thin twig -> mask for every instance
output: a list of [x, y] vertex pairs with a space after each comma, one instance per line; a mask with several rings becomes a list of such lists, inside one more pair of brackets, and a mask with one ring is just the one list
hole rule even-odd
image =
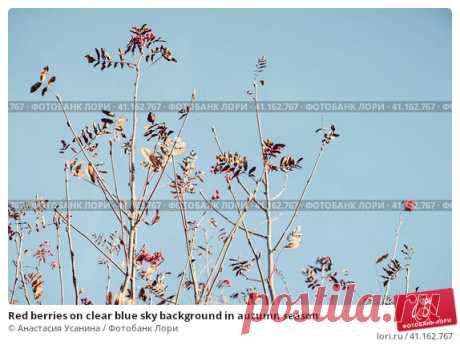
[[[190, 115], [190, 112], [184, 116], [176, 137], [163, 165], [160, 170], [160, 173], [155, 184], [152, 189], [146, 201], [145, 200], [145, 205], [140, 213], [138, 218], [138, 222], [140, 222], [148, 208], [150, 201], [157, 190], [159, 186], [160, 182], [166, 171], [167, 165], [172, 156], [186, 123]], [[190, 109], [192, 109], [192, 106], [196, 100], [192, 97], [190, 104]]]
[[302, 191], [296, 205], [292, 215], [290, 219], [273, 249], [273, 252], [276, 252], [290, 228], [296, 217], [299, 210], [304, 196], [309, 186], [318, 167], [321, 158], [324, 151], [324, 146], [322, 146], [317, 156], [313, 167], [308, 177], [307, 178]]
[[[92, 239], [72, 224], [70, 224], [71, 229], [88, 241], [91, 245], [95, 248], [108, 260], [119, 270], [122, 275], [126, 275], [126, 273], [115, 261], [98, 246]], [[67, 224], [67, 222], [66, 218], [61, 212], [56, 209], [55, 211], [62, 220]]]
[[[248, 231], [244, 220], [243, 219], [242, 224], [246, 237], [249, 246], [253, 254], [256, 264], [260, 278], [260, 282], [264, 291], [265, 295], [267, 295], [267, 290], [265, 284], [266, 281], [264, 276], [260, 262], [260, 252], [258, 255], [252, 242], [251, 237]], [[229, 180], [226, 180], [228, 189], [232, 197], [237, 209], [239, 216], [241, 216], [241, 211], [237, 201], [237, 199], [231, 184]], [[221, 154], [223, 154], [223, 150], [218, 136], [216, 131], [214, 127], [212, 127], [212, 131], [214, 139]], [[238, 178], [238, 182], [245, 188], [241, 182]]]
[[147, 170], [146, 177], [143, 187], [143, 191], [139, 199], [139, 205], [138, 212], [140, 212], [142, 210], [143, 204], [145, 201], [144, 199], [149, 185], [154, 174], [150, 175], [151, 170], [151, 166], [149, 165]]
[[110, 292], [111, 278], [111, 268], [109, 264], [107, 263], [106, 262], [107, 276], [107, 281], [106, 288], [105, 299], [107, 305], [107, 298]]
[[[212, 202], [207, 199], [204, 195], [202, 191], [199, 192], [199, 193], [203, 200], [207, 203], [210, 208], [226, 221], [233, 226], [237, 224], [234, 222], [214, 206]], [[249, 234], [262, 239], [266, 239], [266, 236], [262, 234], [256, 232], [252, 230], [247, 229], [241, 225], [237, 228], [243, 231], [247, 230]]]
[[[242, 225], [244, 229], [247, 241], [250, 248], [253, 254], [256, 264], [260, 278], [259, 282], [260, 282], [264, 291], [264, 294], [267, 295], [267, 290], [265, 284], [265, 282], [269, 282], [265, 278], [263, 274], [262, 269], [260, 262], [260, 252], [258, 255], [252, 242], [251, 237], [248, 231], [244, 220], [242, 220]], [[231, 188], [229, 186], [230, 192], [237, 207], [238, 214], [241, 216], [241, 211], [236, 200], [236, 197]], [[250, 279], [246, 277], [248, 280]]]
[[56, 230], [56, 239], [57, 243], [56, 244], [57, 260], [59, 276], [60, 294], [60, 298], [62, 306], [64, 303], [64, 286], [62, 269], [61, 256], [61, 252], [60, 248], [61, 246], [60, 225], [57, 221], [55, 224]]
[[[246, 194], [248, 196], [250, 195], [250, 191], [248, 189], [238, 176], [236, 178], [238, 183]], [[254, 203], [264, 212], [266, 212], [267, 208], [263, 205], [256, 199], [255, 198]]]
[[410, 286], [410, 267], [408, 267], [406, 268], [405, 285], [405, 293], [408, 294]]
[[27, 285], [24, 278], [24, 274], [22, 265], [22, 261], [21, 260], [20, 269], [21, 283], [23, 288], [24, 296], [27, 304], [29, 305], [31, 304], [29, 296], [28, 291]]
[[188, 256], [187, 255], [185, 266], [184, 264], [184, 268], [182, 271], [181, 279], [180, 279], [178, 287], [174, 301], [175, 301], [175, 305], [179, 303], [180, 294], [182, 289], [183, 281], [185, 277], [187, 269], [189, 266]]
[[118, 204], [119, 211], [120, 233], [120, 240], [121, 238], [125, 257], [125, 262], [127, 262], [128, 258], [128, 254], [126, 246], [125, 235], [126, 230], [123, 223], [123, 217], [121, 209], [122, 207], [121, 201], [118, 189], [117, 178], [116, 170], [113, 155], [113, 148], [112, 141], [109, 141], [109, 152], [111, 164], [113, 178], [114, 184], [115, 194]]
[[136, 296], [135, 285], [135, 272], [136, 270], [135, 257], [137, 234], [137, 215], [135, 201], [136, 203], [135, 176], [135, 157], [136, 153], [135, 151], [137, 123], [137, 107], [138, 85], [141, 73], [140, 64], [143, 55], [142, 51], [135, 65], [136, 74], [134, 82], [133, 100], [132, 131], [129, 146], [129, 162], [128, 166], [129, 174], [129, 179], [130, 197], [131, 199], [129, 221], [130, 219], [130, 226], [128, 250], [127, 271], [122, 287], [121, 293], [124, 298], [128, 289], [128, 284], [131, 283], [131, 294], [130, 299], [134, 304]]
[[282, 196], [282, 194], [286, 191], [288, 183], [288, 179], [289, 175], [286, 173], [284, 173], [284, 179], [283, 184], [280, 190], [276, 195], [272, 197], [272, 201], [277, 199]]
[[136, 183], [135, 179], [136, 177], [135, 170], [136, 142], [137, 120], [137, 102], [139, 81], [141, 76], [140, 63], [144, 53], [141, 53], [135, 67], [136, 71], [136, 76], [134, 84], [133, 107], [133, 122], [132, 133], [130, 143], [130, 169], [129, 167], [130, 179], [129, 184], [131, 197], [130, 232], [132, 236], [132, 244], [130, 253], [131, 277], [130, 275], [131, 285], [131, 291], [133, 302], [135, 302], [136, 294], [135, 280], [136, 266], [134, 257], [137, 245], [137, 235], [136, 210]]
[[11, 295], [9, 303], [12, 304], [14, 300], [17, 285], [19, 281], [21, 270], [21, 264], [23, 253], [22, 249], [23, 241], [23, 237], [20, 231], [16, 231], [16, 235], [15, 240], [16, 244], [17, 254], [15, 262], [16, 269], [15, 272], [15, 278], [13, 284]]
[[231, 243], [233, 241], [236, 230], [238, 229], [244, 219], [244, 217], [253, 201], [259, 187], [259, 181], [258, 181], [251, 196], [247, 199], [239, 218], [238, 219], [232, 229], [229, 233], [225, 241], [217, 259], [213, 269], [207, 280], [202, 291], [203, 291], [200, 297], [199, 302], [200, 303], [204, 295], [205, 301], [206, 303], [212, 291], [213, 287], [216, 282], [219, 275], [222, 270], [223, 263]]
[[266, 218], [266, 231], [267, 269], [267, 283], [271, 301], [275, 298], [276, 294], [273, 271], [274, 273], [274, 261], [272, 245], [272, 221], [271, 210], [270, 185], [269, 172], [264, 157], [264, 148], [265, 150], [264, 138], [262, 132], [261, 119], [258, 101], [258, 89], [257, 84], [254, 80], [253, 87], [254, 85], [254, 100], [256, 112], [256, 119], [261, 151], [261, 158], [263, 166], [263, 177], [264, 191], [266, 206], [264, 213]]
[[[396, 257], [397, 251], [399, 246], [400, 232], [403, 221], [403, 213], [404, 212], [400, 211], [398, 224], [395, 231], [394, 245], [392, 254], [391, 259], [392, 262]], [[390, 284], [391, 280], [387, 280], [389, 281], [385, 287], [383, 297], [381, 303], [385, 305], [390, 289]]]
[[[93, 166], [99, 186], [109, 204], [109, 205], [118, 219], [118, 213], [114, 209], [110, 200], [116, 202], [116, 200], [112, 193], [109, 191], [96, 165], [92, 161], [86, 152], [80, 138], [75, 131], [70, 121], [70, 118], [67, 113], [65, 109], [60, 96], [56, 95], [57, 102], [60, 106], [66, 120], [66, 124], [72, 133], [74, 137], [75, 141], [79, 146], [83, 153], [87, 162]], [[122, 212], [126, 215], [128, 214], [122, 208]], [[93, 185], [97, 186], [96, 184]]]
[[183, 230], [186, 244], [187, 254], [187, 258], [193, 286], [194, 292], [195, 303], [198, 303], [198, 288], [197, 283], [196, 274], [193, 263], [194, 262], [193, 257], [193, 249], [191, 246], [191, 242], [188, 236], [188, 225], [185, 211], [183, 195], [178, 186], [177, 175], [174, 156], [172, 158], [172, 165], [173, 169], [176, 193], [178, 199]]
[[65, 176], [65, 184], [66, 206], [66, 222], [67, 226], [66, 228], [70, 257], [72, 272], [72, 280], [74, 289], [75, 299], [74, 301], [77, 306], [80, 300], [79, 296], [79, 292], [77, 280], [77, 273], [75, 255], [72, 238], [71, 217], [69, 207], [69, 195], [68, 166], [67, 161], [64, 168]]

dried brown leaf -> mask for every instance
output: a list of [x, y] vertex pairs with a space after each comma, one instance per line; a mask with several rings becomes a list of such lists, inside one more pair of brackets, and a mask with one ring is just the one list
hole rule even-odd
[[45, 80], [49, 70], [49, 68], [50, 67], [46, 66], [41, 70], [40, 75], [40, 81], [43, 82]]
[[87, 167], [86, 171], [89, 177], [93, 183], [96, 183], [97, 179], [97, 175], [95, 169], [91, 163], [87, 165]]
[[31, 285], [34, 296], [34, 299], [38, 302], [40, 302], [43, 294], [44, 284], [44, 282], [42, 276], [39, 272], [32, 272], [34, 273], [30, 273], [28, 277]]
[[30, 93], [34, 93], [35, 92], [41, 87], [42, 83], [41, 82], [37, 82], [33, 84], [30, 88]]
[[387, 258], [388, 258], [389, 254], [387, 253], [386, 253], [382, 255], [377, 258], [375, 262], [376, 262], [376, 264], [380, 263], [381, 262]]

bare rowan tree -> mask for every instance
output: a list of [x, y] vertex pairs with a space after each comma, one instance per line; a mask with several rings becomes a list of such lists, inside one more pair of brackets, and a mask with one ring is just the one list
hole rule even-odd
[[[231, 144], [219, 136], [217, 128], [210, 128], [210, 140], [214, 142], [216, 154], [210, 173], [221, 176], [225, 192], [215, 189], [211, 196], [204, 192], [206, 174], [198, 168], [198, 153], [189, 149], [184, 139], [186, 126], [193, 114], [197, 93], [193, 91], [189, 101], [179, 109], [176, 126], [171, 126], [156, 113], [141, 114], [138, 110], [140, 81], [153, 65], [179, 62], [163, 40], [145, 24], [140, 27], [132, 27], [127, 45], [112, 55], [107, 48], [97, 48], [83, 58], [96, 70], [116, 72], [127, 70], [132, 76], [132, 112], [126, 117], [111, 109], [101, 109], [100, 119], [77, 129], [61, 95], [55, 92], [57, 77], [52, 75], [49, 65], [41, 69], [38, 80], [30, 88], [31, 93], [40, 92], [42, 96], [53, 95], [62, 113], [68, 134], [60, 142], [59, 152], [63, 157], [63, 187], [65, 195], [64, 207], [54, 207], [52, 221], [48, 222], [44, 216], [49, 201], [37, 197], [34, 202], [19, 209], [10, 205], [8, 235], [16, 248], [14, 281], [11, 288], [10, 303], [17, 303], [19, 289], [26, 303], [41, 303], [45, 285], [43, 270], [45, 265], [56, 272], [61, 303], [92, 304], [94, 297], [86, 295], [80, 279], [82, 272], [78, 262], [82, 252], [77, 243], [84, 241], [100, 255], [98, 262], [104, 270], [106, 282], [103, 293], [106, 304], [180, 304], [187, 296], [195, 304], [246, 302], [256, 293], [265, 293], [272, 302], [277, 294], [277, 285], [289, 293], [289, 280], [278, 265], [281, 252], [295, 250], [301, 246], [303, 233], [296, 221], [302, 202], [319, 170], [320, 162], [330, 144], [340, 137], [334, 124], [310, 132], [318, 137], [316, 159], [308, 165], [299, 156], [287, 153], [287, 147], [264, 128], [264, 118], [258, 95], [267, 83], [262, 76], [269, 63], [265, 57], [258, 58], [247, 95], [255, 110], [252, 124], [254, 131], [254, 145], [258, 147], [259, 158], [252, 162], [242, 153], [231, 151]], [[169, 191], [178, 206], [177, 227], [183, 235], [183, 243], [178, 245], [185, 259], [177, 274], [163, 269], [162, 264], [169, 255], [155, 249], [156, 243], [139, 243], [139, 230], [144, 227], [161, 227], [160, 209], [152, 209], [151, 205], [158, 195], [160, 189]], [[117, 226], [115, 232], [89, 233], [80, 228], [71, 208], [72, 194], [80, 183], [90, 184], [106, 202]], [[302, 271], [307, 288], [315, 289], [328, 282], [343, 289], [355, 282], [348, 279], [348, 272], [334, 271], [331, 256], [322, 256]], [[307, 165], [304, 179], [293, 209], [287, 218], [276, 221], [272, 205], [289, 187], [289, 175], [302, 173], [303, 165]], [[42, 242], [31, 257], [23, 242], [34, 228], [39, 232], [48, 227], [55, 231], [55, 247], [47, 240]], [[199, 195], [206, 206], [201, 212], [191, 212], [186, 205], [191, 195]], [[232, 245], [239, 236], [246, 244], [244, 256], [230, 257]], [[216, 203], [225, 196], [235, 204], [235, 211], [229, 212], [220, 210]], [[229, 293], [233, 281], [222, 273], [229, 269], [245, 288]], [[399, 241], [399, 229], [386, 281], [392, 280]], [[263, 215], [263, 230], [253, 227], [251, 208]], [[72, 301], [65, 301], [65, 289], [72, 289]], [[120, 179], [120, 169], [127, 171], [127, 182]], [[71, 276], [72, 287], [65, 287], [65, 276]], [[406, 270], [407, 291], [409, 284], [410, 266], [404, 266]], [[275, 174], [283, 177], [283, 183], [273, 183]], [[173, 291], [168, 285], [175, 278], [178, 287]], [[69, 267], [64, 267], [63, 256], [69, 256]], [[404, 245], [404, 255], [410, 256], [410, 248]], [[123, 159], [115, 159], [117, 150], [123, 154]], [[128, 186], [128, 195], [123, 195], [123, 187]], [[140, 162], [135, 160], [140, 152], [143, 158]], [[25, 261], [35, 263], [26, 266]]]

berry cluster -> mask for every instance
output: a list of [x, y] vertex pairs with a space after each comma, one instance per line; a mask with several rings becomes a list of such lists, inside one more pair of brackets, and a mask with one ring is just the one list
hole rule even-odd
[[82, 298], [81, 299], [81, 304], [84, 305], [93, 305], [93, 303], [88, 297], [84, 297]]
[[219, 289], [224, 288], [230, 288], [232, 285], [231, 280], [227, 279], [222, 279], [218, 284], [217, 286]]
[[153, 265], [158, 266], [164, 261], [164, 257], [163, 257], [161, 252], [155, 252], [151, 254], [144, 248], [143, 248], [136, 258], [136, 262], [140, 264], [142, 264], [145, 262], [147, 262]]
[[45, 263], [48, 256], [52, 256], [53, 255], [50, 249], [50, 246], [49, 241], [45, 240], [39, 246], [34, 256], [40, 264], [40, 262], [41, 262]]
[[143, 48], [147, 45], [155, 40], [156, 36], [148, 26], [145, 24], [140, 27], [132, 27], [130, 31], [133, 35], [128, 43], [127, 52], [134, 52], [136, 48], [139, 49], [139, 52], [142, 52]]
[[415, 210], [416, 208], [416, 202], [413, 200], [406, 200], [402, 202], [404, 203], [403, 204], [404, 210], [410, 212]]

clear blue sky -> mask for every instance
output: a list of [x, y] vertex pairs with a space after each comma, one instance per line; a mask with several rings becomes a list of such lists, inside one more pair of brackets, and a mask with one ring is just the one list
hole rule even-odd
[[[451, 100], [451, 13], [446, 10], [185, 10], [11, 10], [9, 17], [9, 100], [39, 100], [39, 95], [29, 95], [28, 87], [34, 82], [41, 67], [48, 65], [58, 79], [56, 90], [67, 100], [129, 100], [132, 93], [132, 73], [94, 70], [84, 62], [83, 56], [95, 47], [104, 47], [113, 52], [127, 43], [130, 26], [146, 23], [167, 41], [179, 60], [179, 64], [161, 64], [144, 73], [140, 87], [140, 100], [184, 100], [197, 88], [199, 100], [246, 100], [245, 95], [257, 57], [264, 55], [268, 58], [269, 66], [264, 77], [268, 85], [262, 89], [261, 100]], [[325, 113], [324, 122], [334, 122], [342, 136], [328, 148], [307, 198], [322, 199], [451, 199], [451, 117], [449, 113], [357, 114]], [[300, 249], [283, 253], [280, 263], [293, 294], [305, 290], [301, 269], [321, 255], [332, 255], [336, 269], [347, 268], [362, 292], [379, 292], [373, 264], [375, 257], [390, 249], [398, 212], [303, 212], [294, 223], [303, 226], [304, 240]], [[9, 199], [31, 198], [37, 193], [51, 200], [64, 197], [63, 156], [58, 153], [59, 139], [70, 137], [61, 114], [31, 114], [9, 113]], [[451, 212], [414, 212], [403, 226], [401, 240], [416, 247], [412, 283], [426, 289], [451, 287]], [[185, 142], [199, 153], [198, 166], [207, 171], [212, 164], [216, 150], [209, 128], [214, 124], [226, 149], [240, 152], [255, 160], [259, 156], [254, 114], [197, 114], [190, 119], [184, 135]], [[291, 174], [285, 198], [296, 198], [317, 151], [319, 138], [312, 133], [321, 123], [320, 114], [288, 113], [263, 114], [264, 133], [275, 141], [287, 144], [287, 152], [305, 157], [302, 170]], [[142, 229], [139, 243], [148, 242], [152, 250], [162, 250], [166, 258], [164, 268], [176, 274], [183, 268], [183, 236], [177, 214], [163, 214], [160, 227]], [[104, 268], [95, 264], [98, 256], [89, 245], [77, 240], [79, 277], [86, 296], [103, 303]], [[87, 233], [115, 231], [109, 212], [97, 213], [74, 213], [74, 222]], [[71, 197], [78, 199], [99, 199], [100, 195], [88, 184], [74, 180], [71, 186]], [[57, 303], [57, 273], [44, 271], [48, 280], [43, 303]], [[55, 235], [51, 228], [45, 233], [33, 234], [28, 245], [32, 250], [46, 237], [54, 244]], [[208, 176], [204, 192], [209, 195], [216, 187], [224, 191], [221, 177]], [[230, 256], [249, 256], [247, 246], [241, 237], [232, 248]], [[71, 114], [75, 125], [81, 125], [99, 118], [99, 114]], [[68, 262], [66, 260], [66, 299], [69, 303], [72, 296]], [[174, 113], [158, 114], [176, 129], [178, 122]], [[275, 231], [287, 224], [288, 214], [278, 214]], [[232, 273], [226, 270], [223, 275], [237, 282]], [[170, 288], [176, 289], [176, 279], [169, 281]], [[15, 252], [10, 244], [10, 260]], [[13, 273], [9, 263], [10, 282]], [[260, 226], [253, 220], [252, 227]], [[232, 291], [243, 285], [236, 284]]]

